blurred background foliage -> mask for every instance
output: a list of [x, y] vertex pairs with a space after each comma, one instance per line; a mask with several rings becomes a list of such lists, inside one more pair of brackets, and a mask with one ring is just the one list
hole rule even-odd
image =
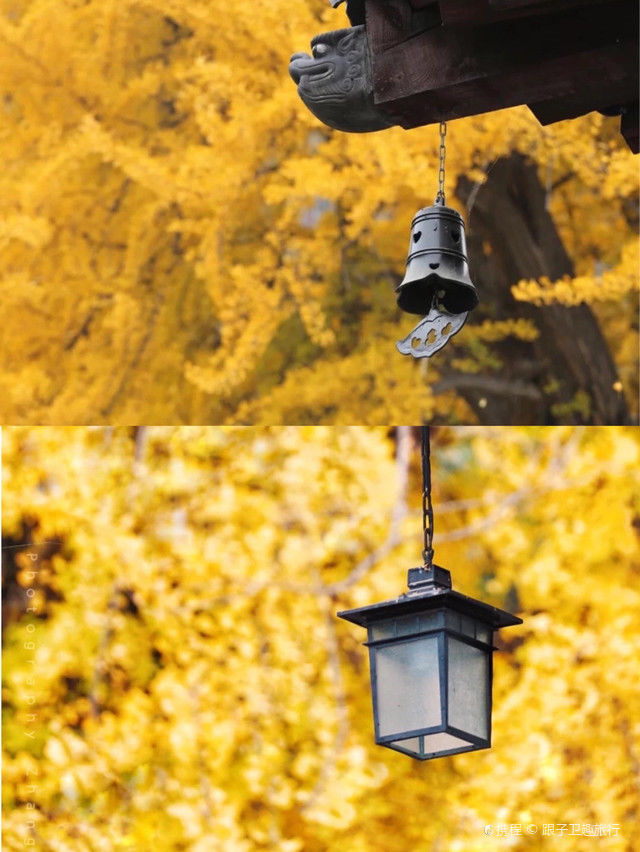
[[[366, 653], [362, 631], [335, 618], [335, 611], [398, 595], [405, 587], [406, 569], [419, 563], [421, 540], [418, 430], [407, 427], [291, 427], [3, 428], [3, 785], [4, 849], [74, 850], [247, 850], [385, 852], [543, 848], [633, 850], [640, 847], [639, 659], [640, 434], [631, 428], [559, 427], [547, 428], [440, 427], [432, 435], [437, 562], [451, 570], [456, 589], [521, 614], [525, 623], [498, 636], [494, 680], [493, 749], [420, 764], [374, 745]], [[543, 837], [542, 824], [619, 824], [618, 837]], [[500, 824], [538, 824], [538, 836], [486, 837], [484, 826]]]
[[[506, 193], [529, 223], [548, 212], [570, 258], [553, 273], [544, 244], [533, 247], [541, 263], [504, 282], [492, 271], [478, 278], [484, 301], [466, 328], [429, 367], [398, 356], [393, 342], [407, 334], [414, 321], [397, 310], [392, 288], [403, 275], [411, 219], [416, 209], [432, 202], [436, 187], [438, 135], [435, 127], [354, 136], [330, 131], [305, 110], [286, 71], [291, 52], [307, 49], [314, 34], [345, 26], [346, 14], [322, 0], [180, 0], [0, 0], [0, 158], [0, 307], [4, 319], [0, 351], [0, 422], [18, 424], [361, 423], [380, 424], [417, 421], [507, 423], [623, 423], [637, 419], [638, 334], [637, 165], [618, 133], [618, 119], [594, 114], [543, 129], [525, 107], [449, 123], [447, 166], [448, 201], [466, 215], [502, 161], [533, 163], [540, 189], [535, 204], [515, 185]], [[539, 336], [546, 317], [557, 306], [590, 306], [600, 327], [577, 335], [582, 348], [569, 361], [588, 361], [603, 348], [618, 372], [594, 393], [598, 373], [576, 382], [580, 363], [563, 363], [563, 347], [579, 344], [563, 321], [549, 339]], [[497, 261], [506, 240], [479, 234], [472, 253], [480, 267]]]

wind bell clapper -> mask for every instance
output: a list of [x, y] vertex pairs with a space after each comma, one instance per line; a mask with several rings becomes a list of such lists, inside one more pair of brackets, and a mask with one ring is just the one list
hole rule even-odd
[[444, 187], [444, 139], [447, 125], [441, 123], [439, 190], [433, 205], [419, 210], [412, 221], [409, 250], [405, 276], [395, 290], [398, 305], [403, 311], [425, 317], [405, 339], [396, 344], [401, 354], [409, 354], [415, 357], [429, 357], [441, 348], [464, 324], [470, 311], [478, 304], [477, 290], [470, 278], [467, 259], [464, 221], [458, 212], [445, 204]]

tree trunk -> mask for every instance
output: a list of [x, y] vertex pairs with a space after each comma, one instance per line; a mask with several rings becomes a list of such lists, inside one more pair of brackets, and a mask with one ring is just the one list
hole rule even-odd
[[[592, 311], [585, 305], [570, 307], [555, 305], [539, 307], [514, 300], [510, 288], [522, 279], [546, 276], [553, 280], [573, 273], [572, 265], [545, 205], [545, 192], [539, 180], [536, 166], [517, 153], [497, 161], [473, 202], [467, 228], [471, 275], [479, 290], [481, 303], [472, 320], [516, 318], [523, 317], [533, 321], [541, 335], [532, 343], [509, 339], [491, 346], [502, 362], [500, 373], [473, 375], [444, 370], [441, 379], [433, 388], [438, 392], [454, 388], [473, 408], [482, 424], [563, 423], [621, 424], [630, 422], [624, 395], [613, 388], [618, 379], [612, 357]], [[457, 188], [457, 196], [467, 204], [473, 184], [462, 178]]]

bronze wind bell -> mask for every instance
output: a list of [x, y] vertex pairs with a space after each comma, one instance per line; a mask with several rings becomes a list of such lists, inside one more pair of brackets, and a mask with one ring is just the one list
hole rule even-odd
[[398, 306], [406, 312], [425, 317], [397, 347], [400, 352], [418, 358], [431, 356], [445, 345], [450, 338], [462, 328], [470, 311], [478, 304], [477, 290], [469, 276], [463, 219], [457, 211], [445, 205], [444, 186], [444, 165], [446, 124], [440, 123], [440, 153], [439, 188], [434, 204], [418, 211], [412, 222], [409, 252], [405, 276], [395, 290]]

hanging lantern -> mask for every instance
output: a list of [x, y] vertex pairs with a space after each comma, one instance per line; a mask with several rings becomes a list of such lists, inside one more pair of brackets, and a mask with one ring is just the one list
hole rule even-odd
[[425, 535], [424, 565], [408, 571], [408, 592], [392, 600], [338, 613], [339, 617], [367, 628], [376, 743], [422, 760], [486, 748], [491, 746], [491, 726], [493, 630], [522, 623], [519, 617], [451, 590], [450, 572], [432, 563], [433, 512], [431, 508], [428, 427], [423, 427], [423, 524]]
[[446, 122], [440, 122], [440, 141], [438, 191], [434, 204], [419, 210], [412, 221], [409, 251], [405, 275], [402, 281], [395, 289], [398, 306], [406, 312], [425, 317], [397, 347], [402, 354], [409, 354], [415, 357], [429, 357], [444, 346], [449, 339], [462, 328], [470, 311], [478, 305], [477, 289], [470, 278], [467, 259], [464, 221], [458, 212], [446, 206], [444, 191]]

